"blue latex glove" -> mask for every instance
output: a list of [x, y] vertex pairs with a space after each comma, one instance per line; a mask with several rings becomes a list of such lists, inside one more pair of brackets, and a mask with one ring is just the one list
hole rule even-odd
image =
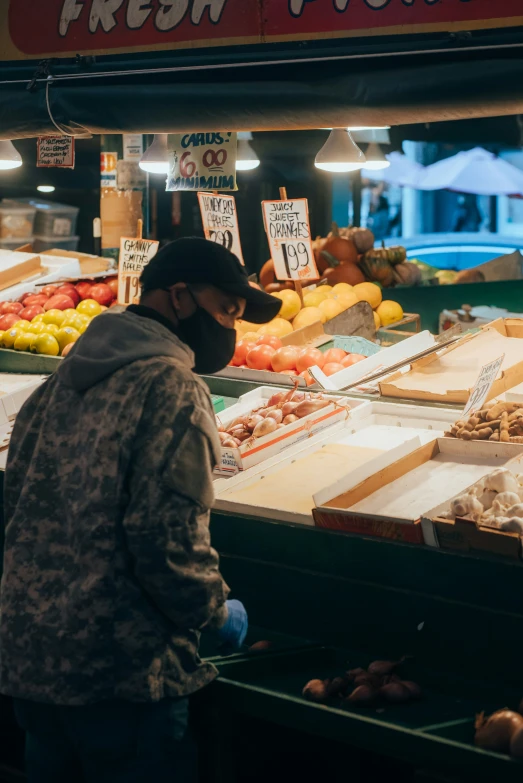
[[228, 617], [225, 623], [217, 632], [218, 637], [224, 646], [234, 649], [240, 649], [245, 639], [248, 629], [248, 616], [244, 606], [239, 600], [232, 599], [227, 601], [226, 604], [228, 611]]

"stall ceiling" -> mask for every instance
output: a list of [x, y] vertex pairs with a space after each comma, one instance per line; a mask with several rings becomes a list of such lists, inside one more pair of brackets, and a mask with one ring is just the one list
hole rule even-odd
[[152, 71], [91, 76], [87, 73], [75, 78], [57, 78], [48, 86], [40, 80], [31, 91], [23, 81], [2, 85], [0, 91], [0, 138], [22, 138], [57, 132], [46, 106], [46, 92], [54, 121], [68, 133], [174, 132], [223, 130], [292, 130], [371, 124], [409, 125], [523, 113], [523, 51], [519, 48], [489, 52], [463, 52], [292, 63], [239, 65], [188, 70]]

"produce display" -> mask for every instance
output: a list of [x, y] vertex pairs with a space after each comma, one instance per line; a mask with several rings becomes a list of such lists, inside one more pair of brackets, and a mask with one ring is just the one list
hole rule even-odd
[[414, 682], [401, 679], [395, 672], [405, 659], [397, 661], [374, 661], [367, 669], [357, 668], [347, 671], [344, 675], [329, 679], [315, 679], [308, 682], [303, 689], [302, 695], [309, 700], [322, 703], [334, 698], [342, 699], [346, 704], [351, 706], [370, 707], [382, 703], [404, 703], [421, 698], [422, 694], [421, 688]]
[[283, 345], [282, 341], [276, 336], [269, 334], [246, 333], [236, 344], [236, 349], [230, 366], [269, 371], [292, 376], [299, 376], [305, 379], [307, 385], [311, 385], [315, 382], [307, 368], [317, 365], [328, 375], [332, 375], [366, 358], [363, 354], [350, 353], [338, 348], [332, 348], [324, 352], [316, 348]]
[[505, 753], [517, 758], [523, 758], [523, 724], [522, 705], [520, 705], [519, 712], [514, 712], [506, 708], [499, 710], [486, 719], [483, 712], [476, 716], [475, 727], [475, 744], [483, 749]]
[[55, 356], [66, 356], [73, 344], [87, 328], [92, 319], [116, 303], [118, 281], [116, 276], [105, 278], [103, 282], [83, 281], [76, 283], [48, 284], [36, 293], [25, 293], [16, 301], [8, 301], [0, 302], [0, 347], [15, 350]]
[[301, 419], [330, 405], [337, 404], [337, 399], [333, 397], [326, 399], [320, 394], [315, 394], [294, 390], [277, 392], [271, 396], [267, 402], [236, 418], [226, 427], [218, 422], [219, 435], [222, 446], [228, 448], [237, 448], [243, 443], [252, 442], [296, 422]]
[[523, 443], [523, 403], [491, 402], [485, 404], [482, 410], [475, 413], [466, 420], [458, 420], [445, 435], [466, 440], [487, 440], [501, 442]]
[[457, 497], [451, 502], [449, 510], [440, 514], [440, 518], [453, 520], [465, 517], [472, 519], [479, 527], [489, 527], [497, 530], [517, 533], [523, 536], [523, 475], [515, 475], [506, 468], [498, 468], [478, 482], [465, 493]]

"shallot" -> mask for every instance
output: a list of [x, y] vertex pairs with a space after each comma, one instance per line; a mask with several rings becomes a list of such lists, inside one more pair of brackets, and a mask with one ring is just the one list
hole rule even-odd
[[290, 401], [285, 403], [284, 403], [281, 409], [283, 417], [285, 417], [288, 415], [293, 414], [296, 408], [298, 407], [299, 403], [294, 401]]
[[297, 417], [302, 418], [318, 411], [332, 404], [330, 400], [320, 399], [311, 399], [309, 400], [305, 400], [299, 404], [296, 408], [294, 412]]
[[253, 431], [253, 437], [258, 438], [263, 437], [275, 431], [278, 425], [276, 421], [272, 418], [267, 417], [257, 424]]
[[362, 675], [367, 673], [365, 669], [359, 667], [354, 669], [347, 671], [347, 675], [351, 680], [355, 680], [359, 675]]
[[410, 692], [410, 697], [414, 699], [418, 699], [422, 697], [422, 691], [420, 687], [417, 683], [410, 681], [401, 681], [401, 684]]
[[266, 419], [271, 418], [275, 420], [278, 424], [282, 422], [283, 416], [282, 410], [281, 409], [277, 409], [268, 413]]
[[246, 428], [252, 432], [256, 426], [256, 425], [262, 421], [264, 417], [258, 414], [252, 414], [248, 419], [246, 423]]
[[293, 414], [289, 414], [284, 418], [282, 423], [285, 425], [291, 424], [299, 420], [298, 416], [297, 416]]
[[404, 657], [397, 661], [376, 661], [370, 664], [368, 668], [368, 673], [380, 676], [385, 676], [393, 673], [398, 666], [406, 659]]
[[378, 690], [371, 685], [364, 684], [355, 688], [347, 698], [346, 701], [352, 704], [367, 705], [371, 705], [376, 701], [378, 694]]
[[302, 694], [304, 697], [312, 701], [320, 702], [326, 700], [328, 697], [329, 680], [326, 681], [315, 679], [308, 682], [303, 689]]
[[339, 695], [343, 693], [346, 689], [348, 685], [348, 679], [345, 677], [336, 677], [330, 681], [328, 687], [328, 697]]
[[270, 398], [268, 402], [268, 407], [277, 405], [282, 402], [284, 398], [287, 394], [287, 392], [279, 392], [274, 394], [270, 397]]
[[230, 437], [223, 441], [222, 442], [222, 446], [226, 448], [236, 448], [240, 445], [240, 441], [233, 437]]
[[515, 733], [523, 727], [523, 716], [507, 709], [503, 709], [496, 712], [485, 720], [484, 713], [479, 714], [476, 718], [475, 726], [476, 730], [475, 739], [475, 744], [483, 748], [494, 751], [509, 752], [512, 739]]
[[388, 701], [398, 703], [405, 702], [410, 699], [410, 691], [402, 682], [391, 682], [381, 687], [379, 693]]

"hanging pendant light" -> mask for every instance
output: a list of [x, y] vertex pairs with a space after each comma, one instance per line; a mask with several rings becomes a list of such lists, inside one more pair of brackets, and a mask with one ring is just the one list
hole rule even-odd
[[16, 149], [10, 140], [0, 140], [0, 170], [4, 170], [13, 169], [22, 166], [22, 158], [20, 154]]
[[154, 174], [162, 174], [167, 175], [169, 170], [169, 155], [167, 143], [167, 138], [168, 134], [154, 134], [153, 141], [143, 154], [139, 162], [139, 167], [146, 172]]
[[354, 141], [350, 133], [345, 129], [340, 128], [332, 130], [326, 142], [317, 155], [315, 161], [315, 166], [320, 169], [326, 171], [336, 173], [355, 171], [364, 167], [366, 163], [366, 159], [364, 154]]
[[385, 156], [382, 149], [379, 144], [373, 142], [368, 145], [366, 153], [366, 161], [365, 168], [369, 170], [381, 170], [389, 167], [390, 163]]
[[251, 132], [238, 132], [238, 138], [236, 168], [237, 171], [248, 171], [253, 170], [260, 165], [260, 161], [256, 153], [250, 143], [253, 137]]

